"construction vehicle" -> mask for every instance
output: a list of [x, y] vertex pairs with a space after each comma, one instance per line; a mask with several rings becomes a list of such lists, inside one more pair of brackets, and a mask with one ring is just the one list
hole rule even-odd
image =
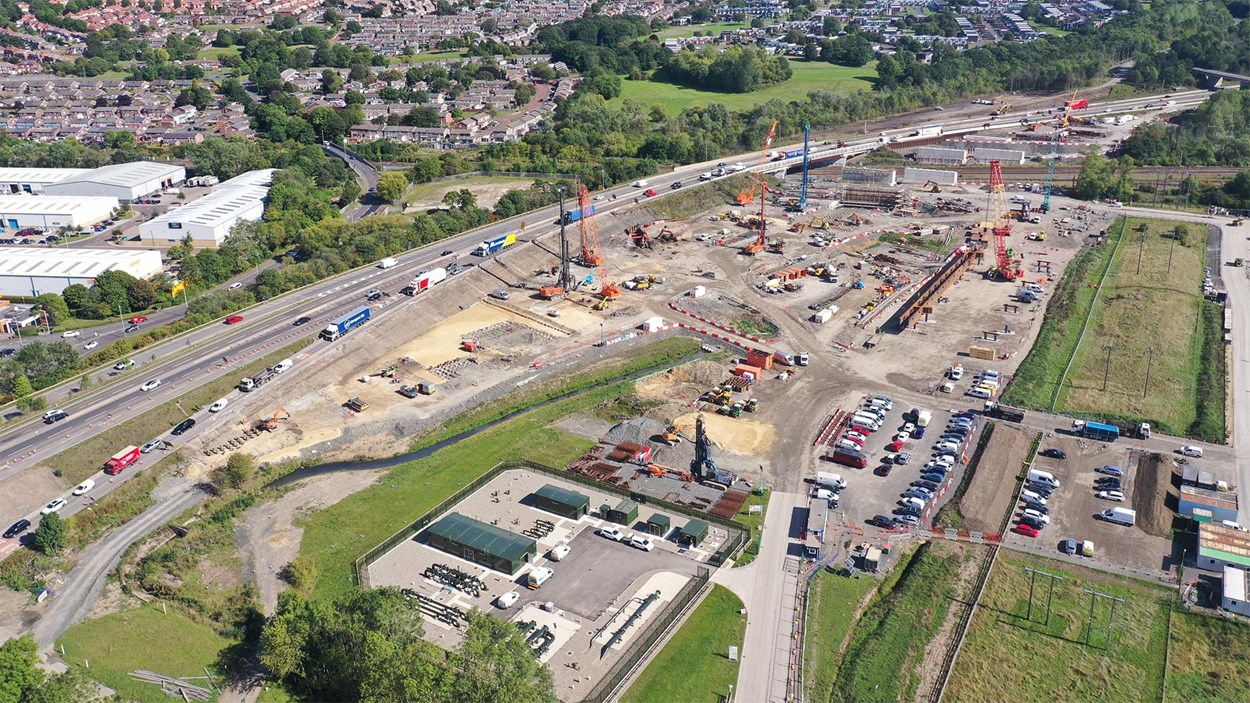
[[995, 110], [993, 114], [996, 116], [1000, 116], [1006, 113], [1012, 108], [1012, 104], [1008, 103], [1005, 103]]
[[655, 239], [661, 242], [667, 243], [680, 241], [680, 237], [672, 230], [667, 227], [663, 227]]
[[[762, 173], [758, 168], [750, 185], [739, 192], [736, 202], [741, 205], [748, 205], [754, 202], [757, 188], [764, 183], [764, 178]], [[771, 152], [771, 146], [776, 134], [779, 122], [773, 121], [765, 138], [759, 162], [760, 166], [769, 160]]]
[[1045, 241], [1047, 236], [1046, 232], [1030, 232], [1026, 235], [1026, 239], [1032, 241]]
[[1236, 218], [1238, 219], [1235, 219], [1230, 222], [1230, 226], [1239, 226], [1243, 224], [1244, 223], [1244, 219], [1240, 218]]
[[588, 190], [584, 184], [578, 184], [578, 202], [583, 216], [578, 220], [582, 249], [581, 258], [583, 265], [599, 268], [602, 286], [599, 292], [600, 300], [594, 307], [595, 311], [607, 309], [607, 302], [621, 296], [621, 290], [608, 276], [595, 221], [591, 198]]
[[636, 225], [625, 229], [626, 233], [638, 248], [651, 249], [652, 245], [649, 236], [644, 226]]
[[249, 392], [274, 379], [278, 374], [273, 367], [269, 367], [258, 374], [254, 376], [242, 379], [238, 385], [239, 390], [245, 392]]
[[1022, 270], [1012, 261], [1006, 245], [1006, 239], [1011, 233], [1011, 226], [1006, 205], [1005, 187], [1000, 161], [994, 160], [990, 162], [991, 174], [989, 192], [990, 225], [995, 247], [995, 268], [988, 273], [998, 276], [1007, 281], [1012, 281], [1024, 275]]
[[358, 397], [353, 397], [346, 402], [346, 407], [354, 412], [358, 413], [368, 409], [369, 404], [360, 398]]
[[935, 181], [929, 180], [920, 188], [925, 192], [934, 193], [942, 193], [940, 186]]
[[744, 410], [748, 412], [754, 412], [757, 410], [759, 401], [755, 398], [751, 398], [744, 404]]
[[661, 436], [661, 440], [670, 446], [674, 446], [681, 443], [685, 438], [680, 434], [683, 430], [687, 430], [692, 427], [687, 424], [679, 425], [671, 424], [666, 427], [664, 432]]
[[718, 405], [723, 405], [732, 402], [733, 394], [733, 388], [727, 384], [723, 384], [717, 386], [705, 393], [702, 399], [708, 402]]
[[262, 420], [257, 423], [257, 429], [268, 431], [273, 431], [277, 429], [279, 421], [289, 419], [291, 415], [284, 406], [274, 412], [272, 418]]
[[1244, 259], [1240, 257], [1233, 259], [1232, 266], [1237, 267], [1244, 267]]
[[698, 481], [715, 483], [727, 488], [737, 482], [737, 476], [730, 472], [719, 469], [711, 455], [711, 444], [706, 435], [704, 419], [701, 413], [696, 419], [695, 456], [691, 463], [691, 472]]
[[717, 409], [717, 413], [731, 417], [741, 417], [745, 405], [741, 402], [736, 402], [730, 405], [724, 405]]
[[[1052, 131], [1050, 156], [1048, 162], [1047, 178], [1045, 182], [1043, 204], [1039, 207], [1042, 213], [1049, 213], [1051, 209], [1051, 196], [1053, 188], [1055, 166], [1059, 158], [1058, 147], [1063, 131], [1069, 126], [1070, 114], [1073, 109], [1080, 109], [1088, 106], [1087, 101], [1075, 99], [1078, 91], [1074, 91], [1072, 99], [1065, 102], [1064, 111], [1058, 120], [1058, 126]], [[1076, 107], [1079, 103], [1080, 107]]]

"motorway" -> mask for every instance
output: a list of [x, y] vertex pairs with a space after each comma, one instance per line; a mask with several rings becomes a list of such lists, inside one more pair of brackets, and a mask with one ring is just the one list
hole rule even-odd
[[[93, 373], [93, 387], [85, 393], [72, 393], [69, 383], [47, 394], [50, 405], [66, 410], [71, 417], [46, 428], [36, 422], [12, 423], [0, 434], [0, 481], [102, 431], [107, 425], [122, 421], [184, 393], [192, 385], [245, 364], [254, 351], [288, 343], [301, 334], [311, 334], [363, 302], [362, 285], [394, 292], [409, 280], [415, 270], [471, 257], [469, 253], [480, 240], [518, 230], [518, 217], [480, 228], [396, 257], [401, 264], [385, 271], [374, 268], [358, 269], [265, 302], [243, 311], [245, 322], [234, 326], [208, 325], [135, 354], [136, 369], [118, 373], [105, 366]], [[648, 180], [661, 198], [670, 193], [675, 180], [697, 186], [697, 174], [714, 168], [715, 161], [683, 166]], [[848, 138], [844, 149], [823, 145], [813, 146], [811, 159], [823, 161], [870, 151], [880, 145], [880, 136]], [[597, 212], [604, 213], [631, 206], [633, 200], [644, 199], [639, 188], [619, 186], [598, 194]], [[521, 216], [532, 225], [525, 229], [523, 242], [557, 230], [558, 207], [549, 207]], [[1090, 115], [1138, 110], [1159, 98], [1144, 97], [1093, 105], [1082, 113]], [[327, 144], [325, 151], [345, 160], [370, 188], [376, 183], [377, 172], [349, 152]], [[984, 117], [971, 115], [941, 123], [947, 133], [966, 130], [983, 131]], [[802, 157], [751, 164], [746, 171], [776, 172], [801, 164]], [[1194, 106], [1210, 95], [1205, 90], [1174, 94], [1172, 110]], [[992, 129], [1016, 129], [1029, 112], [1008, 113], [992, 123]], [[161, 378], [164, 385], [149, 394], [138, 391], [139, 384], [151, 378]], [[907, 129], [886, 131], [902, 145], [909, 141]], [[304, 314], [314, 320], [297, 331], [289, 322]], [[364, 203], [350, 215], [362, 217], [375, 210], [375, 205]], [[736, 158], [753, 163], [758, 154], [744, 154]], [[778, 150], [801, 148], [801, 143], [774, 147]], [[445, 257], [435, 253], [444, 249], [456, 252]], [[173, 317], [177, 309], [162, 312]]]

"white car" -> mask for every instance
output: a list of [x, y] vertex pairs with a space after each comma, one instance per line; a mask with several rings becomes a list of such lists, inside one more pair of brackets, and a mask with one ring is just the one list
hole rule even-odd
[[41, 515], [47, 515], [52, 513], [56, 513], [63, 509], [66, 506], [67, 502], [64, 498], [59, 498], [54, 500], [45, 506], [41, 511]]
[[597, 534], [608, 539], [619, 542], [624, 540], [626, 536], [622, 531], [615, 527], [605, 527], [597, 530]]
[[222, 398], [217, 401], [210, 406], [209, 412], [214, 413], [218, 412], [226, 407], [229, 403], [228, 398]]
[[1117, 502], [1122, 502], [1126, 499], [1124, 493], [1120, 491], [1100, 491], [1096, 494], [1098, 498]]
[[648, 538], [634, 536], [629, 541], [630, 546], [648, 552], [652, 551], [654, 548], [654, 543]]
[[900, 432], [911, 434], [915, 430], [916, 426], [912, 423], [908, 422], [901, 427]]
[[951, 441], [945, 441], [934, 446], [934, 450], [937, 452], [953, 451], [957, 451], [959, 447], [958, 443]]
[[1201, 458], [1203, 455], [1203, 450], [1201, 447], [1190, 445], [1181, 447], [1178, 451], [1181, 454], [1188, 457]]
[[99, 342], [94, 340], [86, 343], [84, 347], [85, 350], [90, 350], [98, 347]]
[[1050, 520], [1049, 515], [1044, 514], [1036, 510], [1029, 509], [1025, 509], [1022, 514], [1035, 520], [1039, 521], [1044, 524], [1049, 524]]
[[72, 495], [77, 496], [81, 496], [92, 490], [94, 488], [95, 484], [94, 480], [88, 479], [81, 483], [72, 490]]
[[511, 591], [501, 595], [496, 600], [496, 605], [501, 609], [507, 609], [516, 603], [520, 599], [520, 594], [515, 591]]
[[145, 392], [153, 390], [161, 385], [161, 379], [153, 379], [146, 382], [140, 386], [139, 391]]
[[239, 288], [244, 284], [241, 282], [237, 282], [233, 283], [228, 286], [228, 290], [234, 290]]
[[77, 330], [70, 330], [62, 333], [62, 338], [75, 338], [80, 336], [81, 332]]
[[963, 375], [963, 368], [960, 366], [957, 366], [950, 368], [947, 375], [952, 380], [960, 380]]
[[114, 365], [113, 370], [121, 371], [134, 366], [135, 362], [132, 360], [123, 360]]
[[909, 432], [899, 432], [894, 436], [893, 441], [898, 442], [905, 442], [911, 439], [911, 436]]

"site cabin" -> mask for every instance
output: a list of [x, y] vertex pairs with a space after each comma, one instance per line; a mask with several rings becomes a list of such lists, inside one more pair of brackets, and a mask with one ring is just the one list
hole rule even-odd
[[114, 454], [106, 463], [104, 469], [104, 473], [111, 475], [116, 475], [124, 469], [138, 460], [141, 454], [140, 448], [135, 446], [130, 446]]

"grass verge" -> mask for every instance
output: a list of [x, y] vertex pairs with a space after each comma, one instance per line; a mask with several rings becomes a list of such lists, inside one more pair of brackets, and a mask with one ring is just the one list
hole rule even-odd
[[672, 338], [652, 345], [629, 357], [599, 365], [592, 371], [567, 377], [549, 385], [509, 396], [453, 418], [436, 433], [417, 443], [420, 448], [558, 395], [583, 388], [595, 390], [526, 413], [422, 459], [393, 468], [385, 480], [308, 517], [300, 524], [305, 528], [300, 553], [317, 561], [321, 575], [312, 596], [331, 599], [353, 585], [352, 563], [361, 554], [404, 527], [501, 461], [525, 459], [550, 466], [563, 466], [590, 448], [594, 442], [548, 427], [551, 422], [570, 413], [588, 410], [634, 391], [632, 381], [603, 385], [613, 378], [681, 358], [699, 346], [688, 338]]
[[744, 603], [724, 586], [715, 585], [703, 602], [699, 605], [621, 698], [622, 703], [654, 703], [662, 701], [680, 701], [684, 703], [718, 703], [724, 699], [737, 678], [740, 662], [728, 660], [728, 647], [743, 645], [747, 618], [740, 613]]
[[1196, 416], [1186, 431], [1188, 435], [1210, 442], [1222, 443], [1228, 439], [1225, 413], [1226, 405], [1225, 397], [1227, 372], [1223, 325], [1223, 308], [1215, 303], [1204, 301], [1201, 305], [1200, 323], [1201, 349], [1198, 365], [1197, 387], [1195, 395]]
[[811, 701], [829, 701], [840, 666], [842, 647], [855, 622], [854, 616], [861, 602], [878, 584], [878, 580], [868, 577], [848, 578], [832, 574], [822, 570], [814, 580], [808, 602], [807, 638], [804, 647], [805, 669], [804, 676], [808, 689], [808, 696]]
[[[944, 698], [951, 703], [997, 700], [1020, 701], [1098, 701], [1108, 703], [1161, 700], [1170, 591], [1147, 584], [1076, 566], [1004, 551], [1000, 554], [953, 671]], [[1064, 577], [1054, 587], [1049, 625], [1044, 624], [1049, 580], [1038, 576], [1031, 620], [1027, 618], [1030, 578], [1025, 566]], [[1083, 643], [1089, 626], [1090, 600], [1087, 589], [1125, 599], [1117, 605], [1109, 649], [1107, 635], [1112, 603], [1103, 598], [1095, 600], [1089, 647]]]
[[899, 575], [896, 582], [883, 584], [879, 595], [867, 609], [855, 627], [851, 640], [837, 673], [829, 700], [835, 702], [912, 700], [921, 679], [917, 668], [926, 647], [945, 620], [950, 599], [955, 597], [954, 586], [960, 564], [960, 558], [938, 555], [928, 542], [918, 548], [906, 565], [900, 564], [895, 570]]
[[144, 669], [165, 675], [180, 677], [204, 677], [206, 667], [212, 668], [222, 650], [231, 643], [207, 627], [196, 623], [171, 608], [166, 615], [160, 605], [154, 604], [81, 623], [68, 630], [57, 642], [65, 648], [65, 659], [71, 666], [82, 667], [89, 661], [88, 675], [115, 690], [121, 698], [149, 703], [167, 703], [172, 699], [157, 685], [136, 681], [127, 674], [132, 670]]
[[[770, 492], [767, 488], [761, 494], [757, 494], [753, 491], [741, 507], [734, 520], [748, 530], [751, 536], [750, 542], [744, 549], [734, 566], [739, 567], [748, 565], [758, 556], [762, 537], [762, 530], [765, 518]], [[759, 506], [759, 511], [752, 513], [751, 511], [752, 506]]]
[[[1191, 427], [1212, 426], [1216, 429], [1215, 441], [1222, 440], [1223, 402], [1209, 420], [1199, 418], [1196, 399], [1204, 339], [1200, 331], [1203, 270], [1206, 259], [1207, 228], [1169, 220], [1130, 218], [1122, 242], [1103, 282], [1101, 295], [1090, 312], [1086, 335], [1076, 350], [1065, 386], [1060, 389], [1058, 409], [1081, 417], [1122, 424], [1145, 421], [1169, 434], [1185, 434]], [[1147, 365], [1150, 369], [1148, 388], [1145, 377]]]
[[[286, 357], [292, 356], [312, 341], [310, 337], [294, 343], [252, 362], [241, 369], [218, 377], [203, 384], [174, 399], [130, 419], [116, 424], [92, 438], [83, 441], [53, 457], [46, 463], [69, 485], [75, 485], [100, 470], [107, 458], [126, 446], [143, 444], [226, 394], [238, 384], [238, 378], [254, 374]], [[152, 462], [153, 455], [149, 454], [139, 461], [141, 465]]]
[[1165, 700], [1192, 703], [1220, 703], [1244, 699], [1250, 689], [1250, 628], [1238, 621], [1176, 610], [1171, 615], [1171, 645], [1168, 659], [1167, 692]]

